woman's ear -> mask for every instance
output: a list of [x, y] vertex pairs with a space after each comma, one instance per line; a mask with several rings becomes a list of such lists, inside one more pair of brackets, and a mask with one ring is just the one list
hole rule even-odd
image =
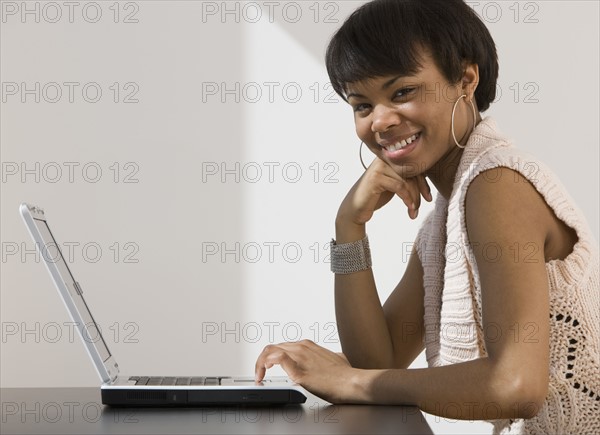
[[478, 64], [474, 63], [470, 64], [465, 63], [463, 68], [462, 87], [463, 93], [467, 95], [468, 102], [474, 98], [474, 94], [477, 87], [479, 83], [479, 71]]

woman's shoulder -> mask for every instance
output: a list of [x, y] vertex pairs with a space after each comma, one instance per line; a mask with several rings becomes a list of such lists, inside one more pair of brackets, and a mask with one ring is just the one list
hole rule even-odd
[[538, 157], [524, 150], [514, 146], [512, 142], [503, 142], [501, 146], [491, 147], [481, 154], [472, 168], [474, 178], [478, 173], [499, 167], [507, 168], [515, 172], [520, 174], [529, 181], [533, 183], [544, 181], [548, 182], [551, 177], [555, 183], [558, 179], [552, 169]]
[[[496, 206], [496, 210], [509, 210], [501, 221], [505, 223], [509, 229], [528, 221], [534, 224], [529, 230], [534, 233], [544, 234], [546, 260], [565, 258], [572, 251], [577, 240], [586, 245], [593, 244], [594, 239], [583, 211], [579, 208], [558, 177], [545, 163], [531, 154], [511, 146], [492, 149], [481, 158], [474, 167], [464, 197], [465, 216], [480, 216], [483, 209]], [[518, 208], [510, 208], [514, 204], [518, 204]]]
[[[511, 143], [504, 143], [499, 146], [490, 147], [483, 152], [469, 168], [469, 172], [463, 178], [463, 200], [466, 200], [466, 195], [475, 179], [479, 179], [479, 183], [485, 182], [489, 190], [488, 194], [499, 194], [500, 187], [508, 187], [503, 192], [510, 195], [525, 195], [528, 190], [534, 189], [542, 198], [547, 205], [563, 220], [569, 215], [571, 219], [583, 217], [575, 202], [555, 172], [542, 160], [536, 156], [526, 151], [516, 147]], [[531, 186], [527, 190], [524, 186]]]
[[575, 202], [556, 173], [543, 160], [528, 152], [511, 145], [512, 146], [498, 147], [490, 150], [481, 156], [470, 175], [471, 181], [479, 175], [483, 175], [488, 181], [497, 182], [502, 180], [511, 182], [518, 186], [523, 183], [530, 183], [542, 196], [547, 204], [558, 213], [564, 212], [578, 218], [583, 217]]
[[536, 188], [533, 182], [520, 171], [509, 166], [499, 165], [486, 168], [477, 175], [469, 185], [464, 198], [464, 215], [469, 227], [473, 225], [480, 227], [493, 234], [511, 234], [527, 225], [529, 226], [528, 231], [537, 234], [541, 239], [545, 239], [552, 226], [553, 214], [547, 200]]

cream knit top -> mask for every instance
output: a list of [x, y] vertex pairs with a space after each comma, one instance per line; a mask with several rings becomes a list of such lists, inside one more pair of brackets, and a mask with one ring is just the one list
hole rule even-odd
[[465, 219], [465, 202], [467, 189], [471, 181], [482, 171], [500, 166], [516, 170], [531, 182], [560, 219], [577, 232], [578, 239], [571, 253], [564, 260], [551, 260], [545, 264], [549, 283], [550, 321], [550, 370], [549, 389], [544, 405], [533, 419], [489, 420], [494, 426], [494, 433], [577, 434], [600, 434], [600, 325], [599, 258], [598, 245], [586, 222], [585, 217], [550, 169], [530, 155], [514, 147], [510, 140], [499, 134], [495, 121], [487, 116], [476, 127], [469, 139], [457, 170], [452, 193], [449, 200], [438, 194], [434, 209], [427, 217], [418, 233], [416, 247], [424, 272], [424, 317], [426, 356], [429, 366], [440, 366], [462, 362], [486, 356], [482, 322], [481, 287], [474, 255], [468, 241]]

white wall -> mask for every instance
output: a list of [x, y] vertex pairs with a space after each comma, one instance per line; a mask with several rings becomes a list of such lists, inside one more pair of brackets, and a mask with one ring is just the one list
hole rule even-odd
[[[27, 2], [29, 9], [39, 8], [39, 23], [34, 12], [21, 16], [22, 2], [2, 2], [0, 73], [3, 84], [1, 122], [1, 309], [2, 323], [1, 386], [97, 386], [97, 376], [76, 336], [69, 338], [68, 317], [18, 215], [17, 206], [24, 201], [45, 207], [52, 229], [65, 250], [72, 249], [72, 269], [123, 371], [129, 374], [252, 373], [255, 359], [265, 344], [304, 337], [338, 351], [327, 248], [338, 203], [361, 173], [351, 109], [332, 94], [322, 59], [328, 40], [348, 14], [363, 2], [280, 2], [271, 11], [267, 2], [226, 2], [227, 9], [240, 12], [222, 15], [223, 2], [167, 1], [120, 2], [118, 18], [112, 2], [98, 3], [102, 14], [97, 23], [95, 5], [81, 1], [71, 13], [63, 3]], [[554, 169], [585, 213], [598, 239], [598, 3], [585, 1], [471, 2], [484, 17], [499, 50], [501, 96], [488, 112], [518, 145], [538, 156]], [[430, 205], [422, 207], [419, 221], [411, 222], [399, 200], [377, 213], [369, 227], [377, 281], [384, 300], [403, 273], [406, 262], [397, 247], [411, 242]], [[441, 433], [489, 432], [490, 425], [450, 421], [427, 416], [434, 430]], [[98, 88], [103, 92], [98, 102], [92, 101]], [[230, 169], [221, 181], [222, 165]], [[414, 367], [426, 365], [421, 355]], [[525, 103], [527, 95], [538, 102]]]

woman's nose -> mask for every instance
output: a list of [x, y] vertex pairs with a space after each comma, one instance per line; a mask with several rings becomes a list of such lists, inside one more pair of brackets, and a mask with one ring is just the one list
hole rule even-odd
[[373, 111], [372, 126], [371, 128], [374, 133], [380, 132], [384, 132], [393, 126], [396, 126], [400, 124], [400, 116], [395, 112], [393, 108], [387, 107], [383, 105], [377, 105]]

